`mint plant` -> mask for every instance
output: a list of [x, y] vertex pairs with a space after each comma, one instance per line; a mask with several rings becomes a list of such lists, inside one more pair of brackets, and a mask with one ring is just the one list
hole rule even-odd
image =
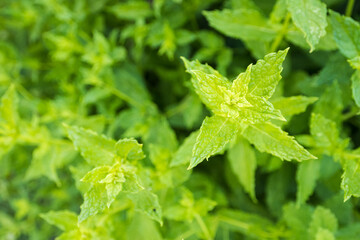
[[60, 239], [118, 239], [231, 240], [241, 239], [338, 240], [359, 239], [360, 155], [359, 127], [360, 97], [360, 4], [353, 0], [223, 0], [200, 1], [154, 0], [47, 1], [5, 0], [0, 3], [0, 189], [0, 239]]

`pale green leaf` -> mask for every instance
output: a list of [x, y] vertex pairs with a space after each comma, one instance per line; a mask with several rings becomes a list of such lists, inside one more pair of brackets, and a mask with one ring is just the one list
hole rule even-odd
[[333, 32], [335, 41], [341, 53], [345, 56], [350, 59], [360, 55], [360, 24], [354, 20], [350, 17], [342, 16], [338, 13], [330, 10], [330, 21], [333, 27]]
[[77, 228], [77, 215], [73, 212], [65, 210], [63, 211], [51, 211], [46, 213], [40, 214], [41, 218], [42, 218], [50, 224], [54, 225], [60, 229], [64, 231], [69, 231], [74, 229]]
[[110, 171], [111, 167], [109, 166], [99, 166], [101, 167], [97, 167], [88, 172], [81, 180], [82, 182], [96, 184], [98, 183], [106, 177]]
[[276, 31], [268, 24], [266, 20], [257, 10], [251, 9], [246, 9], [241, 9], [232, 10], [226, 9], [221, 11], [215, 10], [217, 11], [204, 12], [205, 17], [206, 17], [210, 24], [210, 26], [214, 28], [227, 36], [240, 39], [246, 41], [260, 40], [269, 42], [276, 37]]
[[238, 143], [231, 147], [228, 152], [228, 159], [230, 163], [230, 166], [233, 172], [245, 190], [250, 196], [254, 202], [256, 202], [255, 189], [255, 173], [257, 165], [255, 153], [252, 147], [245, 139], [241, 139]]
[[145, 156], [142, 150], [142, 144], [140, 144], [134, 139], [121, 139], [116, 143], [115, 148], [116, 154], [122, 158], [122, 159], [127, 160], [134, 161], [143, 159]]
[[360, 70], [356, 70], [352, 76], [351, 79], [351, 85], [353, 98], [357, 106], [360, 106]]
[[317, 232], [315, 236], [315, 240], [335, 240], [335, 238], [334, 234], [330, 231], [326, 229], [320, 228]]
[[311, 159], [317, 159], [312, 155], [294, 140], [294, 137], [290, 136], [280, 128], [268, 122], [250, 125], [246, 128], [242, 134], [247, 139], [258, 149], [262, 152], [267, 152], [276, 156], [281, 159], [289, 161], [293, 159], [300, 161]]
[[296, 180], [298, 188], [297, 191], [297, 200], [296, 202], [298, 206], [305, 203], [310, 196], [311, 196], [314, 191], [316, 185], [316, 181], [318, 180], [320, 173], [319, 175], [320, 167], [320, 161], [318, 160], [309, 160], [311, 161], [307, 161], [299, 163], [296, 176]]
[[133, 201], [135, 209], [142, 213], [146, 214], [148, 216], [152, 219], [159, 222], [162, 226], [162, 209], [159, 203], [158, 196], [155, 194], [147, 190], [143, 190], [136, 193], [132, 193], [127, 196]]
[[185, 164], [189, 164], [192, 156], [192, 151], [194, 146], [196, 142], [197, 137], [199, 133], [198, 131], [191, 133], [184, 141], [177, 151], [175, 153], [171, 161], [170, 166], [171, 167], [177, 166]]
[[117, 18], [127, 20], [137, 20], [140, 18], [144, 18], [148, 17], [152, 15], [152, 11], [148, 2], [144, 1], [129, 1], [131, 2], [122, 3], [118, 3], [115, 5], [111, 6], [108, 10], [114, 14]]
[[287, 13], [286, 0], [276, 0], [276, 2], [271, 12], [270, 17], [270, 21], [274, 23], [280, 23], [285, 17]]
[[19, 119], [18, 112], [18, 105], [19, 99], [16, 92], [15, 87], [15, 85], [11, 85], [2, 97], [1, 99], [0, 114], [0, 119], [4, 120], [8, 126], [9, 125], [12, 129], [16, 127]]
[[99, 184], [101, 185], [93, 185], [88, 192], [85, 193], [84, 197], [84, 201], [82, 205], [80, 206], [81, 210], [80, 214], [78, 218], [78, 222], [80, 223], [82, 222], [91, 216], [95, 215], [98, 213], [103, 211], [107, 206], [107, 192], [104, 186], [104, 184]]
[[360, 56], [357, 56], [353, 58], [348, 60], [348, 61], [353, 69], [355, 69], [360, 70]]
[[229, 91], [230, 86], [230, 82], [213, 74], [208, 74], [200, 70], [191, 70], [190, 72], [192, 75], [192, 82], [196, 92], [199, 96], [202, 101], [209, 109], [215, 113], [220, 111], [219, 109], [221, 104], [225, 102], [225, 97], [223, 96], [227, 89]]
[[94, 166], [105, 165], [110, 165], [113, 163], [115, 156], [115, 141], [111, 139], [106, 138], [105, 136], [99, 135], [95, 132], [82, 128], [74, 126], [69, 126], [65, 125], [67, 130], [68, 136], [72, 141], [74, 145], [76, 150], [79, 151], [86, 161], [90, 164]]
[[29, 180], [37, 178], [41, 176], [45, 176], [56, 183], [60, 187], [60, 180], [57, 174], [56, 170], [63, 165], [66, 161], [71, 160], [74, 151], [73, 150], [71, 145], [63, 145], [59, 146], [55, 145], [51, 145], [47, 143], [44, 143], [34, 150], [32, 160], [30, 166], [27, 170], [25, 177], [26, 180]]
[[265, 98], [266, 100], [270, 98], [273, 94], [278, 83], [281, 79], [281, 73], [283, 69], [282, 64], [288, 52], [288, 47], [287, 49], [279, 51], [275, 53], [271, 53], [265, 56], [264, 59], [258, 60], [256, 64], [252, 66], [251, 71], [251, 78], [250, 82], [248, 86], [248, 94], [257, 96]]
[[246, 95], [248, 91], [248, 86], [250, 82], [251, 78], [250, 79], [251, 73], [252, 64], [251, 64], [247, 67], [246, 71], [238, 75], [236, 79], [233, 82], [231, 87], [231, 91], [235, 94], [239, 96], [246, 96]]
[[311, 47], [310, 52], [314, 50], [316, 45], [319, 43], [320, 38], [326, 34], [326, 30], [325, 29], [327, 25], [326, 15], [327, 13], [326, 5], [319, 0], [287, 0], [288, 10], [291, 14], [292, 19], [294, 23], [303, 33], [306, 40]]
[[280, 110], [282, 115], [288, 120], [294, 115], [304, 112], [306, 110], [307, 106], [315, 102], [318, 98], [316, 97], [296, 96], [293, 96], [291, 97], [285, 97], [277, 98], [271, 101], [274, 107], [275, 108]]
[[207, 64], [201, 64], [198, 60], [190, 61], [183, 57], [181, 57], [182, 61], [183, 61], [187, 72], [189, 72], [191, 75], [191, 71], [196, 70], [198, 70], [208, 74], [212, 74], [219, 78], [222, 85], [231, 85], [228, 83], [228, 79], [223, 76], [216, 70]]
[[325, 229], [332, 233], [336, 231], [338, 227], [338, 223], [336, 218], [332, 212], [328, 209], [321, 206], [318, 206], [313, 213], [311, 221], [309, 227], [309, 233], [312, 239], [316, 239], [317, 234], [320, 229]]
[[196, 142], [193, 149], [193, 154], [190, 162], [189, 169], [193, 168], [200, 163], [206, 158], [207, 159], [211, 156], [223, 150], [226, 144], [235, 136], [239, 129], [238, 125], [230, 120], [230, 119], [214, 115], [216, 116], [206, 117], [200, 129], [200, 133], [197, 137]]

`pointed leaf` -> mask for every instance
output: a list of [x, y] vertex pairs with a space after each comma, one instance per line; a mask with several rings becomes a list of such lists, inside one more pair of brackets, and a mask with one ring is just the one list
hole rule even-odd
[[158, 196], [155, 194], [147, 190], [143, 190], [136, 193], [129, 194], [128, 196], [133, 202], [136, 210], [140, 212], [144, 213], [152, 219], [159, 222], [162, 226], [162, 209], [159, 203]]
[[122, 139], [118, 141], [115, 146], [116, 154], [122, 158], [122, 159], [127, 160], [134, 161], [143, 159], [145, 156], [142, 149], [142, 144], [140, 144], [134, 139]]
[[327, 25], [326, 15], [327, 13], [326, 5], [319, 0], [287, 0], [288, 10], [291, 14], [292, 19], [294, 23], [303, 33], [307, 41], [311, 48], [310, 53], [314, 50], [320, 39], [320, 38], [326, 34], [326, 30], [325, 29]]
[[320, 161], [318, 160], [309, 160], [311, 161], [307, 161], [299, 163], [296, 178], [298, 188], [297, 191], [297, 204], [298, 206], [305, 203], [310, 196], [311, 196], [314, 191], [316, 184], [316, 182], [319, 177], [320, 165]]
[[317, 158], [312, 155], [294, 140], [294, 137], [290, 136], [280, 128], [268, 122], [266, 123], [261, 123], [253, 125], [249, 125], [242, 134], [247, 139], [258, 149], [262, 152], [267, 152], [273, 154], [281, 159], [289, 161], [293, 159], [300, 161]]
[[206, 117], [200, 129], [200, 133], [197, 137], [195, 145], [193, 149], [193, 153], [189, 168], [190, 169], [194, 167], [200, 163], [206, 158], [207, 159], [211, 156], [223, 150], [226, 144], [235, 136], [239, 129], [238, 125], [230, 120], [230, 119], [214, 115], [216, 116]]
[[282, 64], [285, 59], [286, 55], [287, 55], [288, 49], [284, 49], [286, 50], [281, 50], [275, 53], [271, 53], [266, 55], [264, 59], [258, 60], [256, 64], [252, 66], [251, 75], [251, 80], [248, 87], [248, 94], [254, 95], [256, 96], [263, 97], [267, 100], [272, 96], [278, 83], [281, 79], [281, 73], [283, 69]]
[[65, 210], [63, 211], [51, 211], [46, 213], [40, 214], [41, 218], [42, 218], [50, 224], [54, 225], [60, 229], [64, 231], [70, 231], [77, 228], [77, 215], [73, 212]]
[[203, 13], [209, 22], [211, 27], [212, 27], [229, 37], [238, 38], [245, 41], [261, 40], [266, 42], [270, 41], [276, 37], [276, 31], [268, 24], [266, 20], [257, 10], [251, 9], [246, 9], [242, 9], [230, 10], [226, 9], [221, 11], [207, 11]]
[[256, 166], [257, 166], [255, 153], [251, 145], [245, 139], [241, 139], [238, 143], [229, 149], [228, 154], [228, 159], [230, 163], [231, 168], [233, 172], [245, 190], [250, 196], [254, 202], [256, 202], [255, 189], [255, 176]]
[[86, 161], [90, 164], [94, 166], [105, 165], [110, 165], [113, 163], [115, 156], [115, 141], [107, 138], [105, 136], [99, 135], [95, 132], [79, 127], [73, 126], [69, 126], [65, 125], [67, 130], [68, 136], [72, 141], [74, 145], [76, 150], [79, 151]]
[[91, 216], [95, 215], [98, 213], [103, 211], [107, 206], [107, 192], [105, 188], [104, 184], [96, 184], [98, 185], [93, 185], [89, 191], [85, 193], [84, 197], [84, 201], [80, 208], [82, 209], [78, 218], [78, 222], [80, 223], [82, 222]]
[[193, 149], [196, 142], [197, 137], [199, 133], [199, 131], [194, 131], [196, 132], [191, 133], [184, 141], [177, 151], [174, 155], [171, 161], [170, 166], [171, 167], [177, 166], [185, 164], [189, 164], [192, 156], [192, 149]]
[[335, 41], [341, 53], [345, 56], [350, 59], [360, 55], [360, 24], [354, 20], [350, 17], [342, 16], [338, 13], [330, 10], [330, 21], [332, 25], [333, 29], [333, 33]]
[[271, 101], [274, 107], [275, 108], [280, 110], [282, 115], [288, 120], [290, 118], [294, 115], [304, 112], [306, 110], [307, 106], [315, 102], [318, 98], [316, 97], [295, 96], [294, 96], [290, 97], [285, 97], [277, 98]]

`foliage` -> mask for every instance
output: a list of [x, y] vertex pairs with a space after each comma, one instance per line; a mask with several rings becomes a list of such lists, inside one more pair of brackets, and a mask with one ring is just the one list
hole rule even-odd
[[360, 5], [352, 0], [211, 0], [207, 1], [171, 0], [101, 0], [97, 1], [5, 0], [0, 3], [0, 167], [0, 239], [60, 240], [79, 239], [225, 239], [279, 239], [300, 240], [359, 239], [360, 155], [359, 127], [360, 97]]

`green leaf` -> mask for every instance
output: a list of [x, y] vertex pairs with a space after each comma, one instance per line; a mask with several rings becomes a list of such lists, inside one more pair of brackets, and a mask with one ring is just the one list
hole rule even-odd
[[96, 184], [91, 187], [89, 191], [85, 193], [84, 197], [84, 201], [82, 205], [80, 206], [81, 210], [80, 214], [78, 218], [78, 222], [80, 223], [82, 222], [91, 216], [95, 215], [98, 213], [103, 211], [107, 206], [107, 192], [103, 184], [99, 185], [100, 184]]
[[255, 239], [276, 239], [283, 234], [282, 230], [278, 227], [273, 224], [270, 220], [259, 215], [253, 213], [253, 214], [248, 213], [237, 210], [229, 209], [221, 209], [217, 214], [219, 221], [227, 227], [232, 230], [254, 238]]
[[339, 141], [339, 132], [337, 128], [336, 123], [328, 119], [327, 119], [320, 114], [314, 114], [314, 112], [311, 116], [310, 132], [314, 139], [316, 144], [316, 146], [321, 148], [326, 149], [330, 152], [334, 150], [335, 150], [338, 145]]
[[27, 170], [25, 178], [27, 180], [35, 179], [41, 176], [45, 176], [56, 183], [58, 187], [61, 185], [60, 180], [56, 171], [57, 169], [61, 167], [67, 162], [72, 159], [72, 156], [74, 152], [71, 145], [51, 145], [45, 142], [35, 149], [33, 153], [33, 157], [30, 166]]
[[292, 230], [292, 239], [300, 240], [305, 239], [309, 239], [308, 234], [309, 224], [311, 220], [313, 211], [311, 207], [307, 205], [302, 205], [298, 207], [293, 203], [289, 203], [283, 207], [283, 218], [287, 226]]
[[105, 165], [110, 165], [113, 163], [115, 156], [115, 140], [109, 139], [104, 136], [99, 135], [95, 132], [80, 127], [64, 125], [67, 130], [68, 136], [72, 141], [74, 145], [76, 150], [79, 151], [86, 161], [90, 164], [94, 166]]
[[315, 97], [297, 96], [293, 96], [291, 97], [285, 97], [277, 98], [271, 101], [274, 107], [275, 108], [280, 110], [282, 115], [288, 120], [294, 115], [304, 112], [308, 106], [309, 105], [315, 102], [319, 98]]
[[351, 79], [351, 85], [353, 98], [357, 106], [360, 106], [360, 70], [356, 70], [352, 76]]
[[320, 238], [321, 234], [320, 235], [318, 231], [323, 232], [322, 228], [323, 229], [327, 230], [331, 233], [335, 233], [333, 232], [337, 231], [338, 225], [337, 220], [333, 213], [328, 209], [321, 206], [318, 206], [315, 210], [312, 216], [312, 218], [309, 227], [309, 233], [312, 238], [313, 239], [317, 239], [318, 234]]
[[200, 132], [196, 131], [192, 133], [184, 140], [184, 141], [182, 144], [175, 153], [171, 161], [170, 166], [170, 167], [179, 166], [185, 164], [189, 164], [191, 160], [192, 155], [192, 151], [196, 142], [197, 136], [200, 134], [198, 133]]
[[118, 3], [115, 5], [111, 6], [108, 10], [114, 14], [117, 18], [125, 20], [137, 20], [140, 18], [144, 18], [148, 17], [152, 15], [152, 12], [149, 3], [144, 1], [133, 1], [135, 2]]
[[258, 149], [262, 152], [267, 152], [276, 156], [283, 160], [287, 160], [289, 161], [293, 159], [300, 161], [311, 159], [317, 159], [312, 155], [294, 140], [294, 137], [290, 136], [280, 128], [268, 122], [250, 125], [246, 128], [242, 134], [247, 139]]
[[335, 238], [334, 234], [330, 231], [326, 229], [320, 228], [317, 232], [315, 238], [315, 240], [335, 240]]
[[163, 224], [162, 219], [162, 209], [159, 203], [158, 196], [155, 194], [147, 190], [143, 190], [136, 193], [129, 194], [128, 196], [133, 202], [136, 210], [147, 215], [148, 216], [152, 219], [158, 222], [162, 225]]
[[205, 11], [204, 14], [210, 24], [210, 26], [214, 28], [227, 36], [240, 39], [246, 41], [260, 40], [268, 42], [276, 37], [276, 31], [268, 24], [266, 20], [257, 10], [251, 9], [247, 9], [243, 8], [243, 9], [230, 10], [226, 9], [221, 11]]
[[193, 153], [188, 170], [192, 168], [201, 163], [205, 158], [208, 159], [212, 155], [218, 153], [223, 150], [226, 144], [235, 136], [239, 129], [238, 125], [229, 119], [215, 115], [211, 117], [206, 117], [200, 129], [200, 133], [197, 137], [196, 142], [193, 149]]
[[116, 143], [115, 148], [116, 154], [125, 160], [135, 161], [143, 159], [145, 156], [142, 149], [142, 144], [140, 144], [134, 139], [121, 139]]
[[63, 211], [51, 211], [46, 213], [40, 214], [41, 218], [42, 218], [50, 224], [54, 225], [60, 229], [64, 231], [70, 231], [76, 228], [77, 226], [77, 215], [73, 212], [65, 210]]
[[295, 25], [302, 31], [307, 42], [311, 46], [310, 53], [314, 50], [316, 45], [319, 43], [320, 38], [326, 34], [326, 30], [325, 29], [327, 25], [326, 15], [327, 13], [326, 5], [319, 0], [287, 0], [288, 10], [291, 14], [292, 19]]
[[202, 101], [209, 109], [215, 113], [220, 113], [220, 105], [225, 102], [225, 97], [223, 96], [226, 91], [230, 89], [230, 82], [216, 75], [212, 74], [208, 74], [200, 70], [189, 70], [192, 75], [192, 82], [196, 92], [199, 96]]
[[15, 85], [11, 85], [2, 97], [1, 100], [0, 115], [0, 119], [4, 120], [8, 126], [9, 125], [12, 129], [16, 127], [19, 119], [18, 110], [18, 105], [19, 99], [16, 92], [15, 87]]
[[316, 186], [316, 182], [318, 179], [320, 175], [319, 173], [320, 169], [320, 161], [318, 160], [309, 160], [311, 161], [307, 161], [299, 163], [296, 176], [296, 181], [298, 186], [297, 193], [297, 200], [296, 202], [298, 206], [305, 203], [307, 200], [312, 194], [313, 193]]
[[241, 139], [238, 143], [231, 147], [228, 152], [228, 159], [230, 163], [230, 166], [233, 172], [245, 190], [250, 196], [254, 202], [256, 202], [255, 189], [255, 173], [257, 165], [255, 153], [252, 147], [245, 139]]
[[341, 53], [345, 56], [350, 59], [360, 55], [360, 24], [351, 18], [350, 17], [342, 16], [339, 13], [329, 10], [330, 14], [330, 21], [332, 25], [333, 29], [333, 33], [335, 41]]
[[353, 69], [355, 69], [360, 70], [360, 56], [357, 56], [353, 58], [348, 60], [348, 61]]
[[267, 54], [264, 59], [258, 60], [256, 64], [251, 68], [251, 79], [248, 88], [248, 94], [257, 96], [265, 98], [266, 100], [270, 98], [273, 94], [278, 83], [281, 79], [281, 73], [283, 69], [282, 64], [288, 52], [289, 48], [288, 49], [277, 51], [279, 52]]
[[342, 166], [343, 164], [343, 172], [344, 170], [342, 177], [341, 187], [344, 191], [344, 201], [347, 201], [352, 196], [356, 197], [360, 197], [360, 174], [359, 149], [358, 149], [353, 152], [357, 154], [346, 155], [345, 154]]

